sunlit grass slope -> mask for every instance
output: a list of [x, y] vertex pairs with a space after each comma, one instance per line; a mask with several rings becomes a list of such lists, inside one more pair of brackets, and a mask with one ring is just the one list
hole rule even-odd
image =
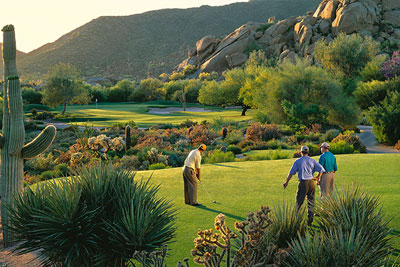
[[[142, 171], [137, 173], [137, 179], [146, 179], [152, 175], [151, 182], [157, 184], [161, 184], [160, 194], [173, 202], [178, 214], [176, 225], [178, 226], [176, 241], [170, 245], [170, 256], [168, 260], [168, 266], [175, 266], [177, 261], [190, 256], [190, 251], [193, 247], [193, 240], [198, 229], [204, 229], [213, 227], [214, 217], [220, 213], [224, 213], [227, 217], [229, 226], [233, 227], [234, 221], [244, 219], [249, 211], [255, 211], [262, 205], [270, 205], [274, 202], [278, 203], [285, 199], [294, 203], [298, 182], [294, 176], [285, 192], [281, 187], [292, 164], [294, 159], [285, 160], [242, 162], [223, 163], [202, 166], [202, 178], [203, 184], [217, 203], [212, 203], [199, 183], [198, 188], [198, 201], [205, 205], [201, 208], [184, 205], [182, 172], [181, 168], [168, 169], [155, 171]], [[393, 217], [391, 226], [396, 229], [395, 247], [400, 250], [400, 237], [398, 236], [400, 228], [399, 206], [400, 200], [400, 155], [391, 155], [356, 154], [352, 155], [337, 155], [339, 170], [336, 177], [336, 184], [339, 189], [346, 186], [359, 185], [367, 192], [381, 196], [381, 201], [383, 205], [383, 210], [388, 217]]]

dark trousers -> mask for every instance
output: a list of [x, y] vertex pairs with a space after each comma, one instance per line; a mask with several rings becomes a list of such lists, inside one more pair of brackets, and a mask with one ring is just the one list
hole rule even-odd
[[185, 166], [183, 172], [184, 188], [185, 204], [189, 204], [192, 205], [197, 203], [197, 179], [196, 174], [194, 169]]
[[313, 220], [314, 214], [315, 193], [315, 187], [316, 189], [315, 181], [313, 180], [302, 180], [299, 182], [298, 189], [296, 199], [296, 205], [298, 209], [300, 209], [307, 195], [308, 213], [308, 225], [311, 225]]

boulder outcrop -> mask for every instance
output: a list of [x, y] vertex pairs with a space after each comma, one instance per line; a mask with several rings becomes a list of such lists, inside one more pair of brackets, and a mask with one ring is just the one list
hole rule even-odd
[[263, 49], [267, 56], [276, 55], [281, 61], [288, 60], [295, 62], [298, 57], [309, 57], [312, 61], [316, 43], [323, 38], [330, 43], [339, 33], [349, 34], [358, 33], [364, 36], [370, 36], [375, 40], [381, 43], [384, 53], [395, 48], [400, 49], [400, 0], [323, 0], [314, 12], [310, 12], [302, 17], [293, 17], [276, 22], [271, 18], [265, 23], [250, 22], [240, 27], [221, 40], [214, 36], [206, 36], [197, 42], [195, 47], [188, 51], [188, 58], [176, 67], [175, 71], [180, 71], [190, 64], [198, 68], [198, 73], [215, 71], [219, 72], [239, 66], [246, 62], [250, 51], [256, 49]]

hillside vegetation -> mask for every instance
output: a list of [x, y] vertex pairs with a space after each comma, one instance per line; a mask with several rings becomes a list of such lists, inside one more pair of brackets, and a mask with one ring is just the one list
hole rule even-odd
[[198, 8], [182, 9], [167, 9], [147, 12], [142, 14], [127, 16], [112, 16], [100, 17], [64, 35], [53, 43], [49, 43], [19, 58], [18, 65], [20, 73], [25, 75], [46, 73], [50, 67], [60, 62], [68, 62], [81, 69], [85, 76], [104, 76], [118, 79], [126, 77], [142, 78], [151, 75], [155, 76], [171, 70], [186, 57], [188, 49], [194, 46], [195, 42], [206, 35], [213, 35], [223, 37], [241, 25], [250, 21], [263, 22], [274, 15], [278, 19], [301, 15], [310, 10], [314, 10], [319, 0], [266, 0], [246, 3], [237, 3], [219, 7], [203, 6]]

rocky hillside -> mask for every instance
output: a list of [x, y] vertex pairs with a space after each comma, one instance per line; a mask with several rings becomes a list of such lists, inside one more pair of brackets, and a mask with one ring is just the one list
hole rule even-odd
[[209, 35], [204, 37], [197, 42], [195, 47], [189, 50], [188, 58], [175, 69], [179, 71], [189, 64], [194, 65], [199, 69], [197, 73], [204, 72], [221, 71], [241, 65], [247, 60], [249, 50], [256, 47], [265, 50], [267, 55], [275, 54], [282, 60], [286, 58], [294, 62], [297, 57], [307, 57], [312, 59], [316, 42], [322, 38], [331, 41], [341, 32], [348, 34], [357, 33], [370, 36], [381, 43], [382, 50], [400, 49], [400, 0], [323, 0], [314, 12], [310, 12], [302, 17], [291, 17], [280, 21], [274, 24], [257, 23], [251, 22], [240, 27], [222, 39]]
[[273, 16], [280, 18], [302, 14], [307, 11], [315, 9], [319, 2], [318, 0], [258, 0], [253, 2], [243, 3], [243, 2], [219, 7], [203, 6], [199, 8], [158, 10], [136, 15], [126, 16], [100, 17], [66, 34], [54, 42], [45, 45], [25, 55], [18, 60], [18, 65], [20, 73], [27, 75], [34, 73], [46, 73], [49, 67], [60, 62], [68, 62], [80, 68], [85, 76], [100, 76], [118, 79], [126, 77], [142, 78], [151, 75], [157, 76], [161, 73], [170, 71], [187, 56], [188, 49], [195, 45], [196, 41], [205, 35], [224, 36], [239, 26], [249, 21], [266, 21], [268, 17]]

